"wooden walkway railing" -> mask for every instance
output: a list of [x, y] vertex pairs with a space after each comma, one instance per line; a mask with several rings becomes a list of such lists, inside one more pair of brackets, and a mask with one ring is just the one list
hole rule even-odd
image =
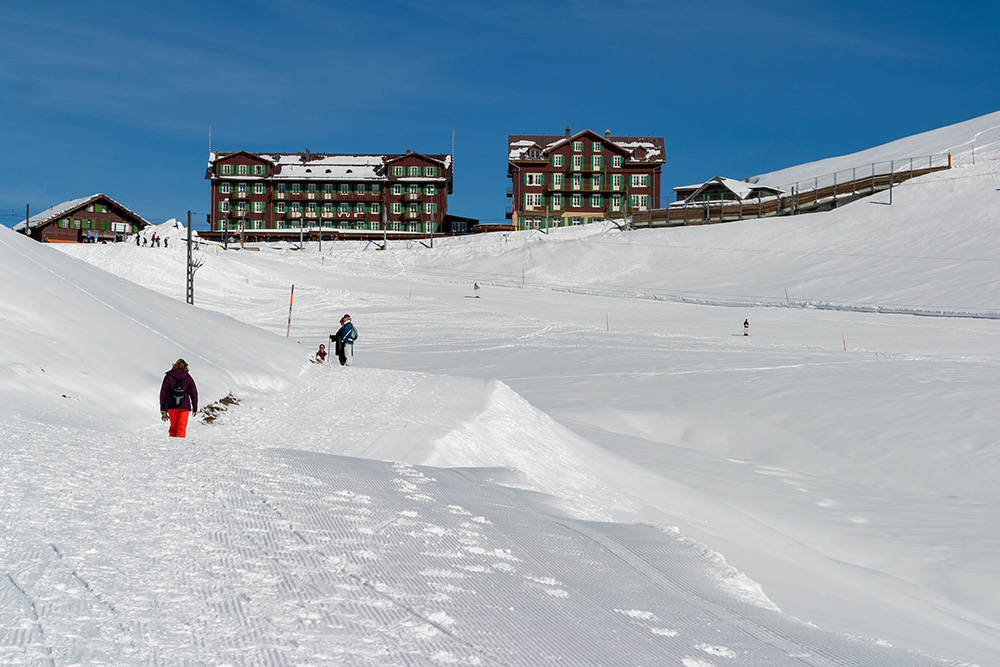
[[[781, 195], [741, 201], [716, 200], [685, 204], [676, 204], [668, 208], [632, 212], [629, 228], [663, 227], [719, 223], [754, 218], [784, 216], [830, 209], [842, 204], [883, 191], [912, 178], [951, 168], [951, 156], [933, 156], [880, 163], [838, 172], [780, 187]], [[869, 169], [871, 173], [859, 177], [857, 172]], [[878, 170], [881, 163], [888, 167], [883, 171]]]

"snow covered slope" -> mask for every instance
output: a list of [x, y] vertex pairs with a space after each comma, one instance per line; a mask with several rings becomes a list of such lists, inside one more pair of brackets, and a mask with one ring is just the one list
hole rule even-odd
[[[0, 267], [8, 264], [1, 348], [27, 330], [66, 350], [49, 368], [44, 347], [23, 344], [2, 359], [13, 416], [0, 423], [0, 437], [9, 453], [0, 472], [0, 552], [8, 576], [0, 591], [0, 662], [228, 662], [234, 664], [511, 664], [820, 665], [999, 664], [1000, 650], [998, 467], [1000, 308], [997, 303], [999, 163], [979, 160], [897, 187], [891, 207], [876, 197], [827, 213], [777, 220], [623, 234], [613, 226], [436, 240], [433, 251], [417, 243], [392, 243], [381, 253], [348, 243], [252, 251], [205, 249], [196, 283], [197, 308], [184, 306], [184, 250], [117, 245], [42, 247], [0, 234]], [[211, 425], [197, 421], [184, 442], [167, 440], [150, 398], [174, 352], [147, 361], [106, 353], [96, 371], [128, 406], [109, 420], [90, 403], [68, 412], [57, 386], [85, 372], [79, 322], [91, 319], [113, 334], [141, 323], [154, 336], [180, 325], [207, 332], [182, 353], [219, 361], [195, 365], [195, 377], [211, 386], [209, 401], [231, 390], [240, 398]], [[353, 369], [307, 361], [347, 311], [361, 332]], [[92, 298], [75, 315], [36, 294], [46, 275], [69, 273]], [[17, 363], [60, 377], [53, 386], [19, 379]], [[160, 293], [156, 295], [66, 260], [72, 255]], [[286, 338], [290, 285], [296, 285], [290, 343]]]
[[[906, 137], [886, 144], [847, 155], [829, 158], [768, 173], [751, 178], [752, 182], [779, 188], [787, 184], [803, 181], [854, 168], [862, 168], [873, 163], [884, 163], [934, 156], [952, 155], [954, 165], [965, 165], [976, 161], [995, 160], [1000, 154], [1000, 111], [910, 137]], [[896, 168], [905, 168], [906, 164], [896, 163]], [[917, 166], [926, 166], [918, 161]]]

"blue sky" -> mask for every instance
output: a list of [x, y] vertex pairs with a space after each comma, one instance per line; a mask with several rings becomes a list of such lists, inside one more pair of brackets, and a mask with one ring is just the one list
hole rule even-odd
[[720, 175], [741, 178], [861, 149], [1000, 110], [1000, 2], [979, 2], [768, 2], [636, 0], [514, 0], [498, 3], [389, 0], [378, 3], [269, 1], [152, 3], [110, 0], [99, 3], [70, 2], [4, 3], [0, 23], [0, 223], [16, 224], [28, 203], [35, 212], [66, 200], [103, 191], [152, 222], [183, 217], [189, 208], [202, 226], [210, 197], [204, 176], [211, 125], [213, 149], [271, 152], [451, 152], [454, 130], [456, 159], [451, 213], [502, 222], [506, 203], [506, 135], [563, 132], [565, 127], [665, 137], [667, 152], [662, 191]]

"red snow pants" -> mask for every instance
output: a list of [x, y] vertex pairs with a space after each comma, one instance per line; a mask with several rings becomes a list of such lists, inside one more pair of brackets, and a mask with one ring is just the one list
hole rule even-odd
[[190, 413], [190, 411], [185, 409], [169, 409], [168, 413], [170, 425], [169, 432], [169, 437], [177, 437], [184, 438], [186, 435], [186, 429]]

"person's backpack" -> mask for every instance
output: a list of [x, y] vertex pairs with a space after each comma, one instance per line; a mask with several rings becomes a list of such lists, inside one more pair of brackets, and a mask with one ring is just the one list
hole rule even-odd
[[187, 393], [183, 385], [183, 379], [177, 379], [171, 393], [174, 399], [175, 405], [180, 405], [185, 400]]
[[358, 334], [357, 327], [352, 324], [350, 329], [346, 335], [345, 342], [352, 343], [357, 340]]

